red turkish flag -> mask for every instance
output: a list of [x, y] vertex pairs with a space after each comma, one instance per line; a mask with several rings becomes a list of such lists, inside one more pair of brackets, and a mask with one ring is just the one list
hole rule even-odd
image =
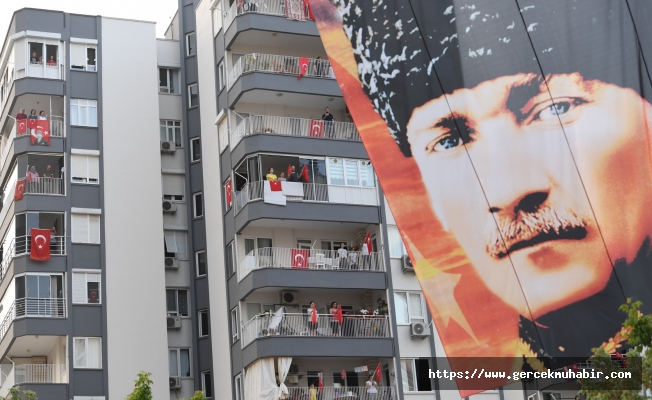
[[47, 229], [41, 229], [31, 228], [30, 232], [31, 236], [30, 243], [30, 258], [34, 260], [41, 261], [50, 260], [50, 237], [51, 231]]
[[317, 324], [317, 308], [313, 309], [312, 316], [311, 320], [313, 325]]
[[15, 188], [14, 197], [14, 201], [18, 201], [22, 199], [23, 197], [24, 191], [25, 193], [26, 178], [22, 178], [22, 179], [17, 180]]
[[306, 183], [310, 183], [310, 181], [307, 166], [305, 163], [302, 168], [301, 174], [303, 178], [303, 182]]
[[365, 238], [365, 244], [367, 245], [367, 249], [369, 253], [371, 253], [373, 249], [372, 241], [370, 232], [368, 232]]
[[27, 120], [25, 119], [16, 121], [17, 127], [16, 135], [23, 135], [27, 133]]
[[309, 250], [305, 249], [291, 249], [291, 255], [292, 263], [290, 267], [300, 269], [307, 269], [308, 267]]
[[[36, 128], [31, 131], [30, 144], [50, 145], [50, 133], [49, 129], [50, 129], [48, 120], [36, 120]], [[41, 137], [39, 138], [39, 132]]]
[[341, 326], [343, 322], [343, 317], [342, 308], [340, 304], [337, 309], [335, 317], [337, 321]]
[[304, 57], [300, 57], [299, 60], [300, 71], [298, 75], [298, 79], [299, 79], [305, 75], [307, 73], [308, 69], [309, 59]]
[[323, 377], [322, 373], [319, 373], [318, 376], [318, 381], [319, 393], [321, 393], [322, 392], [324, 388]]
[[320, 120], [310, 120], [310, 129], [309, 136], [312, 137], [323, 137], [324, 129], [324, 121]]
[[226, 182], [225, 189], [225, 195], [227, 206], [231, 206], [232, 204], [232, 181], [230, 180]]
[[287, 176], [288, 174], [288, 178], [292, 172], [291, 167], [290, 163], [289, 165], [288, 163]]
[[382, 369], [381, 364], [378, 364], [377, 368], [375, 370], [375, 374], [374, 372], [375, 377], [379, 384], [382, 380]]
[[270, 188], [272, 192], [278, 191], [282, 191], [281, 181], [269, 181], [270, 185]]
[[304, 5], [307, 11], [308, 15], [311, 20], [314, 20], [315, 18], [310, 4], [308, 0], [303, 0]]
[[346, 372], [343, 368], [341, 371], [341, 377], [343, 381], [346, 381]]
[[37, 120], [35, 119], [28, 119], [28, 128], [31, 129], [35, 129], [36, 127]]

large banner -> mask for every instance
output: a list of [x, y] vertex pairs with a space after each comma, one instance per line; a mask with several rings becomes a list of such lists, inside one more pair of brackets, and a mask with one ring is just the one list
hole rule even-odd
[[652, 61], [652, 2], [644, 0], [391, 0], [311, 0], [319, 31], [348, 106], [365, 145], [408, 250], [448, 357], [537, 357], [547, 367], [555, 368], [590, 357], [592, 348], [605, 344], [609, 351], [617, 351], [627, 338], [620, 328], [626, 316], [617, 309], [628, 297], [643, 301], [643, 312], [652, 313], [652, 191], [651, 82], [647, 67]]

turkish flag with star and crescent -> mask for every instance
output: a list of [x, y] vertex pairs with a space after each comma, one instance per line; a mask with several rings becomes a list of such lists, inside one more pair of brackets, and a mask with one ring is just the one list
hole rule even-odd
[[310, 120], [310, 129], [309, 136], [312, 137], [323, 137], [324, 129], [324, 121], [320, 120]]
[[36, 119], [31, 118], [27, 120], [28, 128], [31, 129], [36, 129], [37, 121]]
[[275, 192], [276, 191], [282, 191], [282, 188], [281, 181], [269, 181], [271, 191]]
[[377, 368], [375, 370], [375, 377], [378, 382], [378, 383], [382, 382], [382, 369], [381, 364], [378, 364]]
[[225, 188], [226, 202], [229, 207], [232, 205], [232, 181], [230, 180], [226, 182]]
[[50, 237], [51, 231], [47, 229], [41, 229], [31, 228], [30, 251], [30, 257], [32, 260], [41, 261], [50, 260]]
[[307, 269], [308, 267], [309, 250], [305, 249], [291, 249], [291, 253], [292, 265], [291, 263], [292, 268], [303, 269]]
[[17, 127], [16, 133], [18, 136], [23, 135], [27, 133], [27, 120], [25, 119], [21, 120], [18, 120], [16, 121]]
[[[36, 125], [36, 129], [32, 130], [30, 138], [30, 144], [46, 145], [50, 146], [50, 129], [48, 120], [38, 120]], [[38, 137], [40, 132], [40, 138]]]
[[300, 57], [299, 60], [299, 64], [300, 70], [298, 76], [298, 80], [306, 74], [308, 70], [309, 59], [304, 57]]
[[14, 195], [14, 201], [18, 201], [22, 199], [23, 197], [24, 191], [25, 193], [26, 178], [23, 178], [18, 180], [17, 179], [16, 183]]

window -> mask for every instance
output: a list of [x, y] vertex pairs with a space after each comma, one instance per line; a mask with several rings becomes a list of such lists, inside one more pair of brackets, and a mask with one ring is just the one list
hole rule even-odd
[[204, 393], [205, 397], [209, 398], [213, 397], [212, 388], [212, 381], [211, 372], [209, 371], [203, 371], [201, 374], [202, 391], [204, 391]]
[[400, 258], [404, 255], [408, 254], [401, 237], [399, 231], [397, 227], [392, 225], [388, 225], [387, 227], [389, 251], [391, 258]]
[[334, 185], [373, 187], [375, 186], [373, 170], [370, 161], [362, 160], [353, 160], [333, 158], [327, 158], [328, 174], [328, 183]]
[[186, 55], [189, 56], [194, 56], [196, 53], [196, 36], [194, 32], [186, 34]]
[[202, 251], [197, 251], [195, 254], [195, 260], [197, 275], [197, 277], [201, 277], [206, 275], [207, 271], [206, 260], [206, 253], [203, 249]]
[[188, 85], [188, 100], [189, 108], [197, 107], [198, 105], [198, 85], [195, 83]]
[[429, 375], [429, 369], [430, 367], [428, 358], [419, 358], [415, 359], [401, 359], [400, 361], [402, 377], [403, 392], [422, 391], [432, 391], [431, 381]]
[[228, 118], [224, 117], [218, 124], [218, 133], [219, 139], [220, 153], [222, 153], [229, 145], [228, 119]]
[[190, 362], [190, 349], [169, 349], [169, 367], [170, 377], [191, 377]]
[[188, 260], [187, 247], [187, 231], [164, 230], [165, 246], [165, 257], [175, 257], [181, 260]]
[[185, 182], [183, 174], [162, 174], [162, 178], [163, 200], [170, 200], [183, 201], [185, 198]]
[[238, 318], [238, 309], [237, 307], [232, 310], [231, 311], [231, 319], [232, 339], [232, 343], [233, 343], [237, 342], [238, 338], [238, 331], [239, 333], [238, 327], [239, 323]]
[[222, 2], [221, 0], [217, 0], [212, 10], [213, 18], [213, 25], [214, 35], [217, 35], [218, 33], [222, 28], [223, 23], [222, 14]]
[[203, 217], [203, 197], [201, 192], [193, 194], [193, 214], [194, 218], [198, 218]]
[[394, 292], [395, 310], [397, 320], [397, 324], [409, 324], [416, 321], [425, 322], [423, 302], [422, 294], [418, 292]]
[[96, 72], [96, 46], [78, 43], [71, 43], [70, 47], [71, 69], [85, 71]]
[[101, 338], [91, 337], [74, 337], [74, 368], [102, 368], [101, 355], [102, 348], [101, 347]]
[[239, 374], [234, 378], [235, 394], [235, 400], [244, 400], [244, 398], [242, 388], [242, 378], [241, 374]]
[[181, 121], [165, 120], [160, 120], [160, 129], [161, 141], [167, 141], [174, 142], [177, 147], [182, 147], [181, 132]]
[[70, 123], [74, 126], [78, 126], [97, 127], [97, 100], [74, 99], [70, 99]]
[[201, 157], [201, 145], [200, 138], [192, 138], [194, 139], [190, 139], [191, 161], [191, 162], [195, 162], [200, 161]]
[[312, 370], [308, 370], [306, 371], [307, 381], [307, 386], [309, 387], [314, 384], [316, 388], [317, 386], [318, 388], [318, 380], [322, 373], [322, 371]]
[[226, 265], [228, 269], [229, 275], [230, 275], [236, 272], [235, 270], [235, 266], [233, 253], [234, 249], [233, 248], [233, 241], [227, 245], [226, 250]]
[[166, 292], [167, 316], [189, 316], [188, 309], [189, 309], [188, 302], [188, 290], [167, 289]]
[[224, 61], [223, 61], [219, 63], [218, 68], [218, 93], [225, 87], [226, 83], [226, 73], [225, 68]]
[[100, 244], [100, 215], [92, 214], [72, 213], [71, 215], [72, 235], [71, 240], [73, 243], [77, 243]]
[[97, 271], [77, 271], [73, 270], [72, 275], [72, 290], [73, 294], [72, 298], [73, 304], [101, 304], [100, 295], [101, 272]]
[[163, 93], [178, 94], [180, 93], [179, 73], [179, 69], [165, 68], [159, 68], [159, 93]]
[[74, 183], [99, 184], [99, 156], [94, 155], [76, 154], [73, 149], [73, 154], [71, 154], [71, 181]]
[[208, 311], [206, 310], [202, 310], [198, 311], [198, 325], [199, 336], [201, 337], [205, 337], [209, 335], [209, 326]]

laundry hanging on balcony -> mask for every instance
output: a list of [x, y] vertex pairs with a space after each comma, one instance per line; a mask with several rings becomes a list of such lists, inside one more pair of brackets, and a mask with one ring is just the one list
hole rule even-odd
[[305, 21], [307, 14], [305, 5], [303, 0], [285, 0], [286, 19]]
[[303, 183], [299, 182], [277, 181], [264, 181], [264, 203], [286, 206], [287, 196], [304, 198]]
[[30, 228], [30, 235], [31, 236], [30, 243], [30, 259], [38, 261], [45, 261], [50, 259], [50, 237], [51, 231], [48, 229], [42, 229]]

